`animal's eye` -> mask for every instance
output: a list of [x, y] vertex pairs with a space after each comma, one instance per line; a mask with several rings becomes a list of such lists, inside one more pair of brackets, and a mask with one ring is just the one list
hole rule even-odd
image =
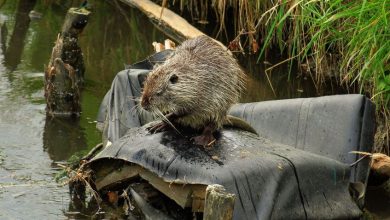
[[156, 95], [159, 96], [162, 94], [162, 90], [160, 90], [156, 92]]
[[178, 76], [175, 74], [174, 74], [169, 78], [171, 79], [169, 79], [172, 84], [173, 84], [177, 83], [178, 79]]

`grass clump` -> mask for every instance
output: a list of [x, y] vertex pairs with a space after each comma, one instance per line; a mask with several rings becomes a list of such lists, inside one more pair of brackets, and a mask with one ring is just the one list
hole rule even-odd
[[[369, 94], [378, 107], [388, 107], [390, 98], [390, 76], [389, 72], [390, 44], [390, 2], [385, 0], [367, 1], [352, 1], [330, 0], [328, 1], [295, 1], [295, 4], [290, 4], [290, 1], [282, 1], [276, 6], [265, 13], [273, 13], [270, 25], [264, 24], [267, 36], [259, 56], [263, 56], [263, 51], [272, 46], [268, 39], [273, 39], [277, 42], [281, 50], [286, 50], [290, 58], [296, 58], [302, 63], [313, 62], [315, 67], [314, 77], [318, 83], [322, 83], [329, 75], [329, 66], [337, 66], [337, 72], [331, 75], [338, 78], [340, 83], [351, 84], [357, 82], [360, 86], [360, 92]], [[280, 33], [287, 29], [289, 34], [284, 37]]]

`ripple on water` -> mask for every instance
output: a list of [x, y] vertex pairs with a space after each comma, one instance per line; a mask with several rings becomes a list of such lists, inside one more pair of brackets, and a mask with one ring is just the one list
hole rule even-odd
[[[63, 210], [66, 210], [69, 203], [68, 192], [67, 187], [58, 185], [54, 180], [55, 171], [52, 168], [52, 161], [43, 149], [43, 132], [45, 120], [45, 116], [44, 111], [45, 105], [32, 103], [29, 97], [21, 96], [11, 88], [7, 78], [0, 76], [0, 120], [0, 213], [0, 219], [8, 219], [23, 218], [27, 216], [32, 219], [58, 219], [61, 215], [63, 218]], [[32, 94], [32, 97], [39, 99], [43, 92], [39, 91]], [[35, 80], [38, 75], [32, 74], [27, 80]], [[15, 84], [22, 82], [12, 82]]]

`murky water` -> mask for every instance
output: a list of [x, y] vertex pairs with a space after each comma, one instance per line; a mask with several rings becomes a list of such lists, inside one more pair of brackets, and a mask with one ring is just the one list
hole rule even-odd
[[[65, 14], [70, 5], [56, 4], [49, 1], [31, 1], [7, 1], [0, 10], [0, 23], [4, 23], [3, 32], [8, 28], [8, 33], [2, 35], [2, 49], [0, 56], [0, 219], [60, 219], [67, 218], [69, 211], [75, 211], [69, 202], [68, 187], [55, 183], [54, 178], [59, 169], [56, 163], [66, 161], [72, 154], [84, 152], [100, 142], [100, 134], [95, 128], [94, 122], [100, 101], [110, 85], [112, 79], [118, 71], [122, 69], [124, 64], [134, 62], [152, 53], [151, 41], [164, 39], [164, 35], [157, 31], [142, 14], [135, 10], [127, 7], [121, 8], [114, 3], [109, 3], [102, 1], [92, 2], [93, 10], [90, 21], [80, 40], [85, 56], [87, 84], [82, 97], [82, 117], [78, 119], [58, 119], [46, 118], [43, 91], [43, 74], [44, 65], [48, 63], [51, 50]], [[30, 8], [43, 14], [41, 18], [30, 21], [28, 15]]]
[[[127, 64], [140, 60], [153, 52], [151, 44], [154, 41], [163, 41], [166, 37], [151, 24], [146, 17], [133, 8], [123, 6], [113, 1], [90, 1], [93, 11], [88, 24], [80, 40], [80, 44], [84, 52], [86, 68], [86, 87], [82, 95], [82, 114], [80, 119], [54, 119], [46, 117], [43, 90], [43, 68], [48, 62], [51, 50], [67, 10], [70, 6], [78, 6], [76, 1], [45, 1], [22, 0], [18, 1], [7, 1], [0, 7], [0, 22], [2, 26], [0, 63], [0, 219], [59, 219], [68, 218], [70, 212], [79, 211], [73, 207], [69, 200], [68, 188], [55, 182], [54, 178], [60, 168], [56, 164], [66, 161], [74, 154], [82, 154], [101, 141], [100, 134], [96, 129], [94, 121], [101, 99], [109, 88], [114, 75]], [[248, 87], [248, 94], [242, 100], [246, 102], [280, 98], [303, 97], [315, 95], [311, 82], [307, 80], [292, 80], [292, 83], [286, 86], [287, 68], [282, 66], [270, 75], [274, 90], [272, 90], [264, 73], [264, 65], [255, 65], [253, 59], [242, 63], [252, 77]], [[33, 9], [37, 12], [30, 22], [29, 12]]]

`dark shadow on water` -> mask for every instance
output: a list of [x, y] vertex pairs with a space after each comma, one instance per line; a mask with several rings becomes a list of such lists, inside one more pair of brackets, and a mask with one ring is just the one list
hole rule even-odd
[[58, 118], [60, 117], [53, 118], [47, 115], [45, 123], [43, 137], [43, 148], [48, 154], [51, 160], [56, 161], [62, 161], [66, 160], [71, 156], [77, 152], [87, 149], [87, 146], [84, 131], [80, 126], [80, 118]]
[[37, 1], [35, 0], [20, 0], [15, 15], [15, 22], [12, 35], [11, 36], [8, 47], [6, 49], [4, 56], [4, 61], [5, 65], [9, 70], [14, 71], [20, 62], [22, 54], [24, 48], [24, 44], [28, 29], [29, 29], [30, 21], [29, 13], [34, 7]]
[[[350, 92], [346, 87], [341, 86], [336, 79], [327, 80], [324, 85], [316, 85], [312, 77], [308, 75], [301, 74], [296, 63], [292, 63], [287, 62], [280, 64], [278, 64], [286, 58], [281, 56], [277, 51], [271, 51], [266, 60], [262, 59], [258, 63], [256, 55], [247, 56], [239, 55], [237, 56], [241, 66], [243, 67], [248, 77], [246, 92], [242, 95], [241, 102], [253, 102], [280, 99], [305, 98], [314, 97], [337, 94], [341, 94], [356, 93], [356, 88], [350, 88]], [[270, 68], [275, 65], [277, 65], [273, 68]]]
[[1, 48], [0, 46], [1, 51], [1, 55], [2, 53], [3, 55], [6, 50], [6, 46], [8, 31], [6, 24], [6, 22], [2, 22], [4, 23], [0, 23], [1, 27], [0, 25], [0, 36], [1, 42], [0, 40]]
[[379, 219], [388, 219], [390, 215], [390, 194], [388, 188], [387, 190], [382, 186], [377, 186], [375, 187], [368, 187], [365, 200], [366, 207], [365, 207], [369, 212], [373, 213], [376, 218]]

